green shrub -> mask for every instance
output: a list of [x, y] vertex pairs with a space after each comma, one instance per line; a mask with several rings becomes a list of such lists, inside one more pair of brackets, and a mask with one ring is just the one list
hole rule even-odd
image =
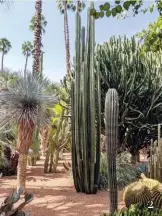
[[[137, 180], [138, 171], [136, 167], [135, 166], [131, 164], [131, 155], [129, 152], [125, 151], [117, 155], [117, 161], [116, 159], [117, 170], [117, 176], [118, 188], [121, 189], [123, 188], [130, 183], [136, 180]], [[98, 189], [104, 189], [108, 188], [108, 183], [107, 178], [108, 180], [107, 171], [107, 161], [106, 154], [101, 153], [100, 173], [100, 178], [98, 187], [100, 188]]]

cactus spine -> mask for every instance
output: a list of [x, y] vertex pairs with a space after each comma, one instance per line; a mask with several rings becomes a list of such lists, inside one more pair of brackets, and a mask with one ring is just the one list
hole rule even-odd
[[117, 184], [116, 165], [116, 154], [118, 139], [118, 124], [119, 108], [118, 95], [116, 90], [114, 89], [109, 89], [106, 95], [105, 106], [105, 124], [106, 140], [107, 152], [108, 172], [109, 194], [110, 192], [110, 212], [113, 213], [117, 210]]
[[[76, 14], [76, 25], [75, 54], [75, 80], [72, 81], [71, 90], [71, 99], [72, 119], [71, 117], [72, 125], [72, 166], [74, 182], [75, 187], [77, 192], [96, 193], [98, 184], [99, 177], [100, 159], [100, 113], [100, 86], [99, 67], [94, 71], [94, 51], [95, 45], [94, 18], [90, 14], [90, 9], [88, 9], [87, 22], [87, 36], [85, 41], [85, 30], [84, 26], [81, 30], [81, 18], [78, 12]], [[94, 4], [91, 2], [91, 8], [94, 8]]]

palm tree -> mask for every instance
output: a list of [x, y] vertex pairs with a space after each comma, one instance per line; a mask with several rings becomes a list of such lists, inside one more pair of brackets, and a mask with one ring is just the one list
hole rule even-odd
[[41, 41], [42, 39], [41, 37], [42, 33], [41, 20], [42, 4], [42, 0], [36, 0], [35, 7], [34, 29], [34, 56], [33, 69], [33, 73], [39, 74], [40, 64], [41, 48], [41, 43], [42, 45]]
[[3, 72], [3, 67], [4, 59], [4, 55], [8, 53], [12, 47], [10, 41], [6, 38], [1, 38], [0, 41], [0, 52], [2, 52], [1, 68], [1, 72]]
[[83, 1], [81, 2], [79, 1], [81, 0], [79, 0], [76, 2], [77, 6], [76, 7], [74, 3], [72, 2], [74, 1], [69, 0], [67, 1], [57, 0], [58, 8], [60, 10], [61, 14], [64, 14], [64, 37], [65, 43], [66, 59], [66, 64], [67, 74], [71, 73], [70, 72], [70, 50], [69, 33], [68, 17], [68, 13], [67, 10], [70, 10], [74, 12], [77, 8], [78, 13], [79, 12], [83, 9], [84, 9], [85, 5]]
[[19, 154], [18, 166], [17, 181], [17, 187], [22, 188], [25, 193], [26, 172], [27, 160], [28, 151], [32, 143], [33, 135], [38, 119], [39, 119], [40, 123], [44, 124], [48, 124], [48, 117], [47, 106], [49, 107], [57, 102], [56, 96], [49, 96], [46, 92], [46, 88], [49, 83], [46, 79], [35, 76], [34, 77], [32, 73], [28, 73], [25, 77], [21, 76], [15, 83], [13, 87], [8, 89], [8, 91], [0, 91], [0, 126], [1, 130], [6, 127], [6, 126], [14, 121], [16, 121], [18, 128], [18, 133], [16, 149]]
[[30, 55], [31, 57], [31, 55], [33, 51], [33, 46], [31, 42], [29, 41], [27, 41], [23, 43], [22, 46], [22, 52], [25, 57], [26, 55], [26, 59], [24, 71], [24, 76], [26, 74], [28, 59]]

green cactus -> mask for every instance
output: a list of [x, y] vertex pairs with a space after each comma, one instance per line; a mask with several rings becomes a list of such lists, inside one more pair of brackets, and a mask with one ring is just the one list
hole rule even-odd
[[106, 138], [107, 154], [108, 170], [108, 174], [109, 178], [108, 179], [110, 198], [110, 212], [113, 213], [117, 208], [117, 183], [116, 164], [116, 153], [118, 141], [118, 125], [119, 109], [118, 94], [116, 90], [114, 89], [109, 89], [106, 95], [105, 106], [105, 128]]
[[149, 207], [144, 207], [144, 206], [140, 204], [135, 204], [137, 205], [131, 205], [130, 208], [122, 209], [124, 210], [119, 210], [112, 214], [113, 213], [107, 214], [105, 213], [101, 215], [103, 216], [162, 216], [162, 209], [155, 208], [151, 209], [147, 208]]
[[126, 207], [128, 207], [132, 204], [142, 203], [145, 207], [146, 206], [149, 204], [147, 203], [152, 201], [152, 203], [155, 208], [159, 208], [162, 209], [162, 184], [156, 180], [147, 178], [143, 175], [142, 175], [140, 180], [133, 183], [132, 183], [125, 188], [123, 196], [123, 199], [125, 203]]
[[145, 207], [152, 199], [152, 194], [148, 187], [144, 184], [141, 182], [137, 181], [137, 182], [132, 183], [125, 188], [123, 196], [123, 199], [125, 203], [126, 207], [130, 207], [132, 205], [130, 204], [135, 204], [140, 203], [144, 205]]
[[23, 202], [20, 204], [15, 208], [14, 209], [14, 204], [20, 200], [20, 196], [21, 196], [23, 191], [21, 190], [23, 189], [20, 189], [16, 192], [15, 190], [12, 194], [5, 198], [5, 199], [1, 205], [0, 208], [0, 215], [5, 215], [16, 216], [20, 216], [24, 215], [25, 216], [29, 216], [29, 214], [27, 211], [26, 215], [22, 210], [26, 204], [30, 203], [33, 199], [33, 194], [29, 193], [26, 193], [24, 196], [24, 202]]
[[[77, 192], [84, 192], [89, 194], [97, 192], [98, 183], [99, 179], [100, 159], [100, 110], [101, 110], [100, 106], [101, 100], [100, 95], [100, 84], [99, 67], [94, 71], [94, 49], [95, 45], [94, 30], [94, 18], [90, 14], [90, 9], [88, 9], [87, 24], [87, 36], [85, 41], [85, 30], [84, 26], [81, 30], [81, 18], [78, 12], [76, 14], [76, 30], [75, 51], [76, 49], [75, 58], [75, 77], [72, 81], [71, 88], [71, 111], [72, 115], [71, 119], [72, 123], [72, 166], [74, 182], [75, 187]], [[94, 3], [91, 3], [91, 8], [94, 8]]]

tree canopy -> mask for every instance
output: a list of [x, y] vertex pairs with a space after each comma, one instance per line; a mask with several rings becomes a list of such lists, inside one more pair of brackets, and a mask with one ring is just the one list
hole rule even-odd
[[138, 33], [137, 36], [140, 40], [142, 43], [143, 50], [147, 52], [147, 51], [151, 51], [156, 52], [161, 50], [162, 48], [162, 17], [159, 17], [156, 22], [152, 23], [149, 24], [147, 28], [142, 30], [142, 32]]

